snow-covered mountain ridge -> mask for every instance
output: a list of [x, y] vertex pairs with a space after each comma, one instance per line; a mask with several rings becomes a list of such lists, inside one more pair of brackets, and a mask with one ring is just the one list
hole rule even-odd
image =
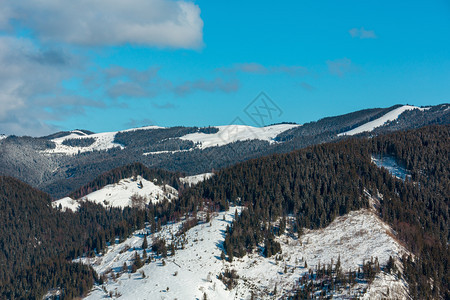
[[[291, 124], [277, 124], [264, 127], [257, 127], [242, 125], [237, 125], [217, 126], [218, 131], [215, 133], [204, 133], [200, 132], [188, 134], [180, 137], [181, 140], [187, 140], [196, 143], [196, 148], [202, 149], [215, 146], [223, 146], [237, 141], [258, 140], [273, 142], [273, 139], [280, 133], [301, 125]], [[152, 126], [145, 126], [147, 127], [136, 128], [115, 132], [108, 132], [92, 134], [87, 134], [78, 130], [70, 131], [72, 132], [68, 135], [50, 140], [55, 143], [55, 148], [51, 149], [46, 149], [43, 153], [52, 154], [59, 154], [74, 155], [79, 153], [106, 150], [117, 147], [122, 149], [125, 147], [120, 144], [113, 141], [117, 133], [131, 132], [141, 130], [145, 130], [164, 129], [164, 127]], [[65, 145], [63, 142], [72, 139], [95, 139], [91, 145], [83, 147], [77, 146]], [[166, 151], [159, 151], [156, 153], [163, 153]], [[146, 153], [147, 155], [153, 153]]]

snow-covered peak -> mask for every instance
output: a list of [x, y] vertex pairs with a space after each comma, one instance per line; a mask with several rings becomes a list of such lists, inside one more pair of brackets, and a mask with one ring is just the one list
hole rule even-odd
[[158, 186], [156, 182], [149, 181], [138, 175], [136, 179], [130, 178], [120, 180], [119, 183], [108, 185], [99, 190], [91, 193], [82, 198], [82, 199], [101, 204], [105, 206], [120, 207], [132, 206], [132, 196], [142, 196], [145, 200], [145, 204], [158, 202], [164, 199], [170, 200], [175, 199], [178, 195], [177, 191], [173, 188], [167, 185], [163, 186]]
[[8, 138], [6, 137], [8, 136], [4, 134], [0, 134], [0, 140]]
[[223, 146], [227, 144], [239, 141], [254, 140], [262, 140], [270, 142], [279, 134], [285, 131], [301, 125], [293, 124], [279, 124], [263, 127], [255, 127], [243, 125], [214, 126], [220, 130], [218, 132], [210, 134], [199, 132], [188, 134], [179, 138], [183, 140], [189, 140], [195, 143], [199, 143], [201, 149], [217, 146]]
[[338, 134], [338, 136], [349, 135], [353, 135], [358, 134], [364, 132], [369, 132], [380, 126], [384, 125], [387, 122], [396, 120], [400, 115], [406, 111], [417, 109], [421, 110], [422, 111], [428, 109], [426, 108], [420, 108], [415, 106], [405, 105], [400, 107], [399, 107], [387, 113], [379, 118], [372, 121], [366, 123], [360, 126], [349, 131]]

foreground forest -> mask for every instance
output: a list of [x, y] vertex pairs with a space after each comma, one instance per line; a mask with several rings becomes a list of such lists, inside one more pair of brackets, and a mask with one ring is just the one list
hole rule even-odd
[[[11, 177], [0, 177], [0, 219], [4, 227], [0, 236], [0, 285], [1, 298], [41, 298], [50, 288], [61, 287], [65, 300], [86, 294], [94, 283], [102, 281], [90, 267], [71, 263], [72, 259], [84, 255], [92, 256], [117, 238], [122, 239], [149, 222], [155, 232], [160, 225], [172, 220], [179, 220], [188, 213], [194, 214], [199, 210], [207, 209], [211, 211], [226, 209], [232, 203], [248, 207], [226, 232], [224, 259], [232, 260], [234, 256], [242, 256], [259, 244], [264, 244], [266, 256], [275, 255], [279, 249], [273, 237], [284, 230], [287, 215], [296, 217], [292, 225], [300, 236], [304, 228], [312, 229], [325, 227], [337, 217], [370, 205], [367, 193], [378, 196], [375, 206], [381, 217], [397, 231], [397, 236], [415, 256], [402, 258], [404, 269], [403, 275], [409, 284], [410, 294], [414, 299], [449, 298], [448, 241], [448, 196], [450, 192], [450, 178], [449, 145], [450, 125], [427, 127], [368, 138], [351, 138], [339, 142], [317, 145], [286, 154], [274, 155], [241, 163], [218, 172], [210, 179], [191, 188], [179, 184], [178, 174], [147, 169], [139, 163], [110, 171], [72, 194], [78, 197], [105, 185], [133, 175], [144, 175], [149, 178], [156, 177], [179, 188], [180, 198], [172, 202], [165, 201], [139, 210], [131, 208], [121, 209], [110, 209], [84, 202], [78, 212], [64, 212], [51, 208], [49, 196]], [[391, 155], [412, 174], [405, 182], [396, 178], [371, 162], [372, 155]], [[307, 292], [299, 290], [299, 295], [308, 296]]]

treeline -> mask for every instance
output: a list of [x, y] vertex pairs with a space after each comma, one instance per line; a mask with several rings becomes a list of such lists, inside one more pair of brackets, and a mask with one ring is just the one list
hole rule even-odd
[[151, 169], [140, 163], [135, 163], [113, 169], [102, 174], [92, 181], [70, 194], [70, 197], [77, 199], [102, 188], [107, 185], [117, 183], [122, 179], [133, 177], [139, 175], [147, 180], [152, 181], [156, 180], [155, 184], [159, 185], [168, 184], [178, 190], [180, 183], [179, 178], [182, 173], [175, 173], [159, 169]]
[[72, 138], [66, 139], [61, 143], [64, 145], [74, 147], [87, 147], [92, 145], [96, 140], [97, 139], [90, 137], [92, 138]]

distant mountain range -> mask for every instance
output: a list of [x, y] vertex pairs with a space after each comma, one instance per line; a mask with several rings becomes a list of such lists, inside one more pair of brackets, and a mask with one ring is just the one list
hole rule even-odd
[[387, 108], [367, 109], [339, 116], [329, 117], [302, 125], [289, 123], [277, 124], [259, 128], [241, 125], [218, 126], [201, 128], [195, 127], [173, 127], [167, 128], [152, 126], [137, 128], [116, 132], [96, 133], [86, 130], [75, 130], [67, 132], [60, 132], [43, 137], [0, 136], [0, 174], [14, 176], [48, 193], [55, 198], [62, 198], [93, 179], [100, 174], [114, 168], [135, 162], [140, 162], [149, 167], [181, 172], [191, 175], [209, 172], [243, 161], [275, 153], [284, 153], [311, 145], [343, 139], [356, 135], [369, 136], [399, 130], [411, 129], [434, 124], [450, 124], [450, 104], [441, 104], [422, 108], [406, 105], [398, 105]]

